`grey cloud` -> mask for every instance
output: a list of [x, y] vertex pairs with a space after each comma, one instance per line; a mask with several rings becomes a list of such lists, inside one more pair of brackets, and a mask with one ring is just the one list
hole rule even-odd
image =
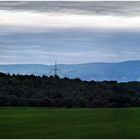
[[88, 14], [107, 15], [122, 15], [131, 16], [135, 16], [140, 14], [140, 2], [138, 1], [132, 2], [134, 1], [105, 1], [107, 2], [101, 1], [91, 1], [85, 2], [87, 1], [82, 2], [78, 1], [79, 2], [66, 1], [68, 2], [60, 1], [27, 1], [29, 2], [24, 1], [10, 2], [6, 1], [8, 2], [0, 2], [0, 9], [3, 10], [17, 10], [21, 11], [23, 10], [27, 11], [46, 12], [46, 13], [53, 12], [73, 13], [78, 14]]
[[52, 29], [52, 31], [46, 32], [48, 31], [34, 33], [32, 32], [15, 32], [11, 34], [6, 34], [0, 37], [0, 63], [43, 63], [48, 64], [56, 59], [61, 63], [79, 63], [92, 62], [103, 61], [101, 62], [110, 61], [119, 61], [140, 59], [140, 54], [139, 56], [140, 48], [139, 50], [140, 42], [140, 31], [124, 31], [108, 30], [86, 29], [66, 29], [60, 30]]
[[[85, 28], [60, 28], [34, 28], [0, 25], [0, 63], [37, 63], [48, 64], [55, 61], [53, 59], [58, 59], [59, 63], [76, 63], [97, 62], [122, 61], [129, 60], [133, 60], [140, 59], [140, 38], [140, 30], [130, 30], [109, 29]], [[77, 2], [40, 2], [32, 2], [20, 1], [18, 2], [0, 2], [0, 10], [9, 10], [24, 11], [47, 12], [45, 13], [54, 12], [61, 12], [65, 13], [86, 14], [111, 15], [131, 16], [135, 16], [140, 14], [140, 2]]]

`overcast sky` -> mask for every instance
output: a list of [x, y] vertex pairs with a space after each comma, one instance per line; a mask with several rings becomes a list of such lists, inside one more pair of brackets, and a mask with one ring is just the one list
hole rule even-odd
[[51, 1], [53, 2], [28, 2], [24, 1], [16, 2], [2, 2], [1, 0], [0, 5], [0, 64], [25, 64], [29, 63], [40, 64], [53, 64], [55, 59], [60, 63], [70, 64], [78, 63], [101, 62], [117, 62], [131, 60], [140, 60], [140, 2], [121, 2], [117, 1], [111, 2], [60, 2]]

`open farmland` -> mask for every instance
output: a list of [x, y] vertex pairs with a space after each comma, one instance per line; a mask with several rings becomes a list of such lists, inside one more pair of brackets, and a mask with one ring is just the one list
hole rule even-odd
[[0, 108], [0, 138], [140, 138], [140, 108], [134, 108], [102, 109], [76, 109], [54, 108]]

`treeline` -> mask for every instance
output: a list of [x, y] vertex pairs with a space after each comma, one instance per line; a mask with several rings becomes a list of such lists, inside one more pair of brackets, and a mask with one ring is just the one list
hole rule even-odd
[[40, 107], [92, 107], [90, 108], [99, 107], [135, 107], [140, 106], [140, 82], [138, 82], [118, 83], [117, 81], [104, 81], [100, 82], [94, 81], [82, 81], [78, 78], [74, 79], [63, 78], [61, 79], [57, 76], [53, 77], [53, 76], [48, 77], [44, 75], [45, 76], [39, 77], [41, 76], [27, 75], [12, 75], [8, 74], [0, 73], [0, 106], [7, 106]]

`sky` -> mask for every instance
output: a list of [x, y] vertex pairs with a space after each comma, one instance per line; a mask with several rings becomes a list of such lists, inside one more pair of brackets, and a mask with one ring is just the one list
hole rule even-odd
[[18, 1], [4, 2], [0, 1], [0, 64], [53, 64], [55, 60], [62, 64], [77, 64], [81, 63], [102, 62], [118, 62], [132, 60], [140, 60], [140, 1], [131, 2], [133, 1], [116, 1], [112, 2], [102, 1], [81, 1], [74, 2], [54, 1], [34, 1]]

